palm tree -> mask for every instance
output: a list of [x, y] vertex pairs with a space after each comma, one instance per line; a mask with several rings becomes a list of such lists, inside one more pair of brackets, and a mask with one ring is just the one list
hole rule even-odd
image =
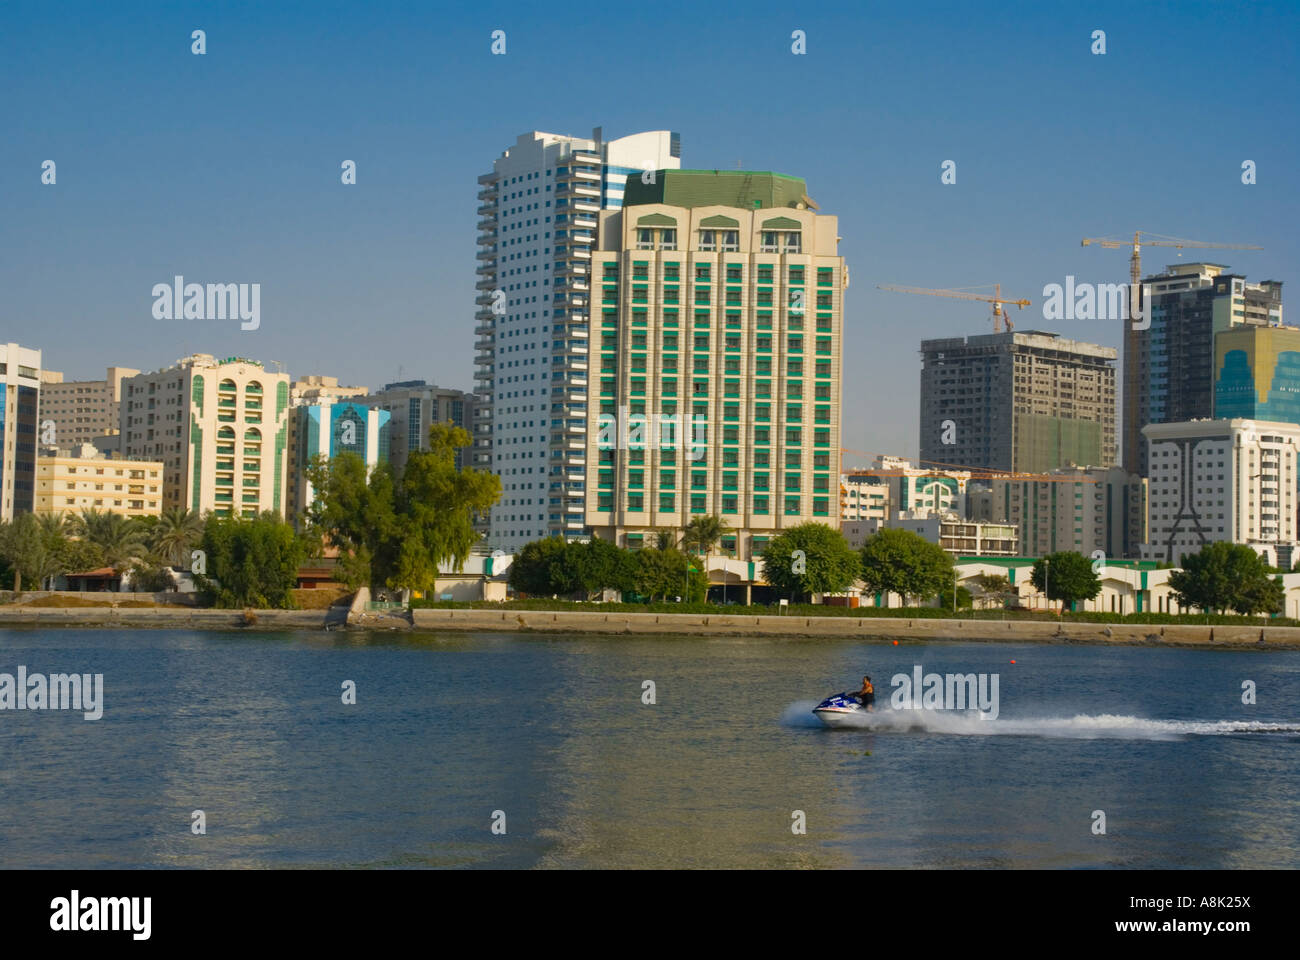
[[170, 507], [163, 511], [152, 531], [151, 546], [159, 558], [173, 566], [180, 567], [186, 565], [191, 548], [201, 540], [205, 523], [199, 514], [184, 507]]
[[675, 535], [672, 531], [662, 530], [655, 533], [654, 544], [656, 549], [663, 551], [673, 549], [677, 547], [677, 539]]
[[[682, 544], [685, 549], [692, 549], [708, 557], [716, 543], [732, 529], [723, 518], [712, 515], [703, 515], [691, 519], [683, 532]], [[724, 600], [726, 583], [724, 575]]]
[[102, 550], [105, 563], [119, 572], [127, 567], [132, 560], [143, 556], [147, 551], [144, 535], [139, 525], [132, 519], [117, 513], [97, 511], [91, 508], [83, 508], [80, 514], [72, 519], [71, 526], [76, 535], [93, 543]]

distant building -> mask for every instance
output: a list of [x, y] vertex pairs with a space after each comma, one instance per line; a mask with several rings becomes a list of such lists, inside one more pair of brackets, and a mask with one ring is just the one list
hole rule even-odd
[[1073, 463], [1090, 463], [1108, 467], [1116, 463], [1115, 349], [1039, 331], [1013, 332], [922, 341], [920, 462], [956, 464], [963, 468], [1019, 472], [1044, 472]]
[[164, 462], [164, 507], [184, 507], [200, 513], [210, 511], [222, 517], [250, 517], [266, 510], [285, 515], [288, 469], [289, 375], [266, 370], [259, 361], [234, 357], [219, 360], [208, 354], [194, 354], [167, 368], [125, 379], [122, 388], [121, 423], [122, 449], [127, 459], [152, 459]]
[[1014, 525], [966, 520], [954, 514], [932, 514], [913, 515], [909, 512], [894, 512], [887, 522], [876, 520], [858, 521], [845, 524], [842, 530], [851, 547], [857, 549], [882, 528], [909, 530], [956, 556], [1016, 557], [1020, 555], [1018, 533]]
[[17, 513], [33, 511], [34, 504], [41, 376], [41, 351], [10, 343], [0, 343], [0, 521], [11, 521]]
[[[389, 412], [389, 458], [395, 470], [401, 472], [411, 451], [429, 449], [429, 435], [432, 424], [449, 422], [466, 430], [473, 437], [473, 426], [475, 395], [471, 392], [439, 387], [419, 379], [385, 384], [382, 390], [357, 399], [360, 403]], [[467, 447], [457, 451], [456, 464], [459, 470], [471, 464], [472, 448]]]
[[389, 461], [389, 412], [360, 403], [327, 397], [298, 404], [291, 411], [292, 434], [294, 438], [291, 477], [288, 494], [289, 516], [296, 521], [314, 500], [314, 493], [305, 473], [314, 457], [322, 455], [331, 460], [344, 451], [359, 455], [369, 469]]
[[52, 443], [60, 447], [72, 447], [118, 435], [120, 427], [121, 385], [124, 379], [139, 374], [139, 370], [122, 367], [108, 367], [104, 380], [64, 381], [62, 372], [43, 371], [40, 404], [40, 420], [53, 422], [54, 430], [52, 440], [41, 440], [46, 444]]
[[1066, 467], [1042, 477], [995, 477], [985, 481], [988, 490], [973, 500], [972, 518], [1016, 525], [1021, 549], [1026, 556], [1039, 556], [1058, 551], [1074, 551], [1090, 557], [1098, 550], [1110, 560], [1138, 556], [1147, 537], [1146, 482], [1142, 477], [1125, 473], [1121, 468]]
[[1239, 325], [1215, 334], [1214, 389], [1214, 418], [1219, 419], [1252, 419], [1300, 424], [1300, 327]]
[[35, 505], [36, 515], [60, 515], [90, 510], [136, 517], [159, 516], [163, 501], [163, 461], [141, 461], [105, 458], [93, 444], [85, 443], [72, 448], [45, 448], [38, 454]]
[[1221, 368], [1216, 353], [1216, 336], [1237, 326], [1281, 326], [1283, 317], [1280, 281], [1248, 283], [1243, 276], [1229, 273], [1224, 265], [1199, 262], [1171, 265], [1163, 273], [1145, 278], [1142, 282], [1150, 291], [1148, 328], [1135, 330], [1130, 320], [1125, 322], [1124, 454], [1121, 461], [1127, 472], [1147, 475], [1146, 443], [1142, 428], [1149, 424], [1186, 422], [1213, 417]]
[[1250, 545], [1272, 562], [1289, 570], [1294, 564], [1297, 535], [1297, 456], [1300, 451], [1300, 425], [1286, 423], [1233, 419], [1150, 424], [1143, 429], [1149, 447], [1149, 542], [1142, 547], [1143, 559], [1160, 560], [1177, 565], [1187, 553], [1195, 553], [1210, 542], [1227, 542]]
[[840, 520], [845, 521], [855, 521], [887, 518], [890, 510], [890, 488], [883, 478], [869, 474], [847, 473], [840, 476]]

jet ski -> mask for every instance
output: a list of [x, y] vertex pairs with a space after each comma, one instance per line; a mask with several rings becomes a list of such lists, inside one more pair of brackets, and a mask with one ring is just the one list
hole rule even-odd
[[812, 711], [827, 727], [834, 728], [855, 726], [859, 727], [863, 726], [868, 712], [857, 693], [844, 692], [830, 696], [824, 700]]

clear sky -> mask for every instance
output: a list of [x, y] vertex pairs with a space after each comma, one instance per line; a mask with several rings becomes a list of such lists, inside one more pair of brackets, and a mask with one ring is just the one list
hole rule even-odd
[[[876, 283], [955, 288], [995, 282], [1037, 303], [1012, 317], [1018, 326], [1119, 346], [1118, 322], [1041, 320], [1045, 283], [1127, 281], [1127, 251], [1080, 247], [1080, 238], [1147, 231], [1200, 240], [1261, 244], [1262, 252], [1214, 251], [1202, 257], [1297, 289], [1299, 13], [1296, 3], [701, 3], [160, 3], [5, 3], [0, 15], [0, 338], [43, 349], [45, 366], [77, 379], [99, 378], [110, 364], [155, 370], [192, 351], [282, 361], [291, 374], [321, 373], [373, 387], [402, 378], [472, 389], [477, 176], [523, 131], [586, 135], [598, 124], [609, 138], [657, 128], [681, 132], [684, 167], [772, 170], [803, 177], [823, 213], [836, 215], [852, 280], [845, 309], [844, 446], [870, 451], [916, 455], [920, 339], [991, 331], [985, 305], [878, 291]], [[194, 282], [260, 282], [261, 328], [243, 332], [236, 321], [155, 321], [151, 288], [179, 274]], [[1146, 250], [1147, 269], [1178, 260], [1177, 251]], [[357, 162], [357, 186], [340, 184], [342, 161]], [[506, 30], [507, 54], [490, 54], [492, 30]], [[206, 55], [191, 54], [192, 30], [206, 30]], [[56, 161], [57, 184], [41, 185], [42, 161]], [[1258, 183], [1241, 184], [1242, 161], [1255, 160]], [[793, 30], [806, 31], [807, 54], [791, 54]], [[956, 161], [957, 184], [939, 182], [944, 160]], [[1106, 55], [1090, 53], [1095, 29], [1106, 31]], [[1300, 301], [1285, 304], [1288, 320], [1300, 324]]]

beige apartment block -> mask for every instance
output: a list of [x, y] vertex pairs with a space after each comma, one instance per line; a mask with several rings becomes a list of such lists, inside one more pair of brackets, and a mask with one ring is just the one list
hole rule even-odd
[[48, 448], [38, 455], [34, 514], [41, 515], [75, 514], [87, 509], [134, 517], [157, 516], [162, 512], [163, 461], [132, 461], [104, 458], [92, 444], [83, 444], [74, 449]]
[[594, 535], [631, 547], [650, 543], [659, 531], [681, 531], [695, 516], [718, 515], [733, 529], [720, 546], [743, 561], [759, 556], [775, 533], [812, 520], [838, 529], [842, 310], [848, 272], [838, 252], [838, 218], [816, 213], [802, 180], [769, 172], [660, 170], [628, 181], [623, 210], [601, 212], [597, 243], [556, 231], [557, 248], [568, 253], [566, 291], [557, 298], [555, 337], [588, 366], [587, 424], [552, 410], [552, 433], [572, 433], [585, 454], [585, 520]]
[[266, 370], [259, 361], [242, 358], [219, 359], [207, 354], [194, 354], [165, 369], [128, 378], [123, 385], [121, 421], [122, 447], [125, 457], [158, 459], [164, 462], [164, 507], [182, 506], [201, 513], [210, 511], [218, 515], [251, 517], [265, 510], [284, 515], [288, 469], [289, 375]]
[[121, 386], [123, 379], [139, 374], [139, 370], [122, 367], [109, 367], [103, 380], [81, 381], [64, 381], [62, 372], [43, 370], [40, 403], [40, 420], [53, 422], [53, 436], [47, 440], [43, 439], [50, 434], [44, 433], [42, 442], [64, 448], [73, 448], [96, 439], [119, 434]]

